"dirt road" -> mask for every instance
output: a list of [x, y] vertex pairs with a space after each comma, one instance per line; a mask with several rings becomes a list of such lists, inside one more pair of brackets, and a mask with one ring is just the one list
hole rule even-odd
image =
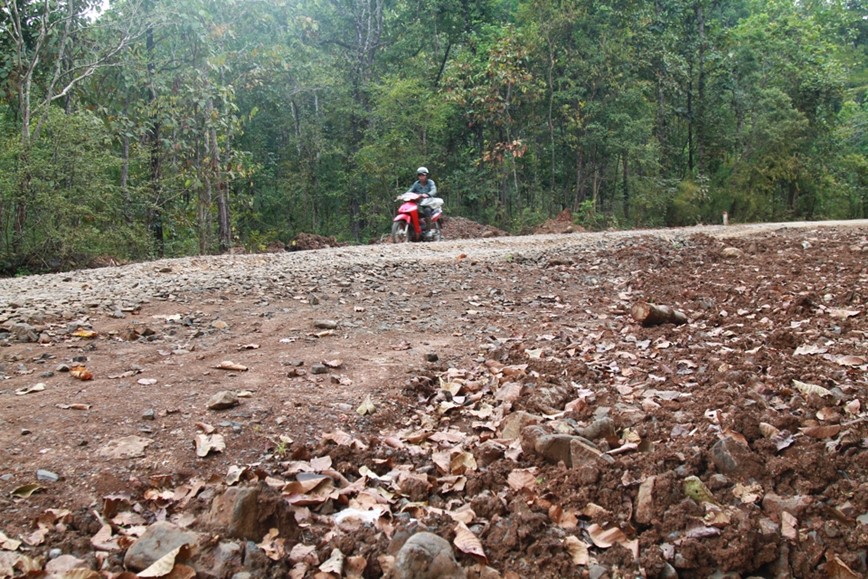
[[[459, 564], [473, 576], [708, 576], [716, 572], [807, 577], [825, 573], [865, 575], [868, 538], [868, 319], [868, 221], [851, 221], [512, 237], [425, 244], [335, 248], [313, 252], [188, 258], [0, 281], [0, 489], [4, 520], [0, 570], [58, 549], [106, 576], [121, 573], [130, 543], [162, 519], [201, 535], [188, 563], [201, 577], [282, 576], [331, 572], [335, 548], [345, 557], [344, 576], [363, 563], [365, 577], [388, 571], [408, 530], [425, 527], [453, 543]], [[267, 536], [273, 516], [238, 537], [226, 537], [226, 521], [209, 516], [215, 497], [258, 481], [296, 522], [276, 537]], [[687, 313], [688, 325], [642, 328], [629, 317], [629, 307], [639, 299], [669, 305]], [[227, 409], [208, 408], [220, 392], [228, 392]], [[44, 515], [48, 509], [67, 509], [69, 516]]]

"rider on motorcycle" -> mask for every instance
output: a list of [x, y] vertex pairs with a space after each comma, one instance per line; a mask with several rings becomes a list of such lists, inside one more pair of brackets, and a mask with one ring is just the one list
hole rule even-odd
[[[437, 192], [436, 185], [434, 181], [428, 178], [429, 173], [426, 167], [422, 166], [417, 169], [417, 180], [407, 192], [410, 192], [422, 195], [426, 197], [435, 197]], [[430, 218], [432, 214], [432, 208], [419, 204], [420, 215], [424, 218], [424, 232], [430, 231]]]

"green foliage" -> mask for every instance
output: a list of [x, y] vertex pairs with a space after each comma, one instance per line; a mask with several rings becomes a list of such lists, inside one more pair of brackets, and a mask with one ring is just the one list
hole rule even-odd
[[106, 257], [119, 260], [140, 259], [147, 255], [144, 231], [141, 226], [128, 222], [123, 212], [126, 205], [116, 179], [119, 169], [117, 159], [104, 153], [111, 138], [98, 118], [86, 111], [67, 115], [55, 108], [50, 108], [43, 126], [43, 137], [30, 149], [27, 164], [22, 166], [17, 135], [4, 134], [2, 165], [4, 178], [0, 183], [1, 214], [7, 216], [14, 205], [19, 179], [11, 178], [26, 172], [30, 180], [32, 196], [22, 246], [15, 249], [11, 243], [11, 224], [8, 218], [3, 223], [4, 241], [0, 255], [5, 270], [10, 271], [20, 267], [35, 271], [86, 267]]
[[[735, 221], [867, 216], [868, 28], [864, 3], [774, 0], [636, 2], [525, 0], [316, 1], [172, 0], [145, 3], [118, 1], [96, 20], [77, 17], [84, 4], [47, 4], [20, 2], [26, 39], [40, 35], [39, 10], [57, 8], [38, 55], [21, 53], [10, 12], [0, 26], [0, 101], [4, 104], [0, 137], [0, 249], [6, 272], [25, 265], [34, 271], [85, 263], [99, 254], [126, 258], [224, 251], [235, 242], [256, 251], [305, 231], [362, 243], [387, 233], [397, 194], [409, 187], [416, 165], [429, 166], [449, 212], [521, 232], [568, 207], [586, 228], [717, 223], [723, 210]], [[63, 14], [72, 14], [70, 37], [63, 37]], [[70, 76], [76, 70], [89, 71], [78, 80]]]

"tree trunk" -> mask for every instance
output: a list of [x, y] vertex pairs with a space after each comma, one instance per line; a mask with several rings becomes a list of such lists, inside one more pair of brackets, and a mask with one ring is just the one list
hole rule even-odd
[[697, 28], [699, 37], [698, 68], [698, 79], [697, 83], [695, 136], [696, 158], [699, 172], [704, 166], [704, 143], [706, 138], [705, 131], [705, 86], [706, 82], [705, 75], [705, 54], [707, 50], [705, 32], [704, 9], [702, 4], [702, 0], [698, 0], [695, 7], [695, 11], [697, 22]]
[[630, 214], [629, 208], [630, 202], [628, 183], [628, 157], [626, 151], [622, 154], [623, 168], [623, 212], [625, 220], [629, 220]]
[[148, 213], [148, 227], [151, 233], [155, 252], [158, 257], [163, 257], [165, 253], [165, 241], [163, 225], [163, 211], [161, 195], [161, 176], [162, 168], [161, 143], [161, 124], [157, 117], [157, 113], [153, 110], [157, 97], [157, 93], [154, 84], [155, 66], [154, 57], [155, 45], [153, 27], [149, 25], [146, 32], [147, 71], [148, 77], [148, 102], [151, 109], [150, 126], [146, 136], [149, 147], [149, 184], [151, 192], [151, 201]]

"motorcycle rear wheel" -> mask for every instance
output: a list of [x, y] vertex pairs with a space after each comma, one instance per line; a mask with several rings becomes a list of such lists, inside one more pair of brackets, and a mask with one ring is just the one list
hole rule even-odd
[[410, 237], [409, 224], [404, 221], [398, 221], [393, 223], [391, 232], [391, 236], [393, 243], [404, 243], [410, 241]]

